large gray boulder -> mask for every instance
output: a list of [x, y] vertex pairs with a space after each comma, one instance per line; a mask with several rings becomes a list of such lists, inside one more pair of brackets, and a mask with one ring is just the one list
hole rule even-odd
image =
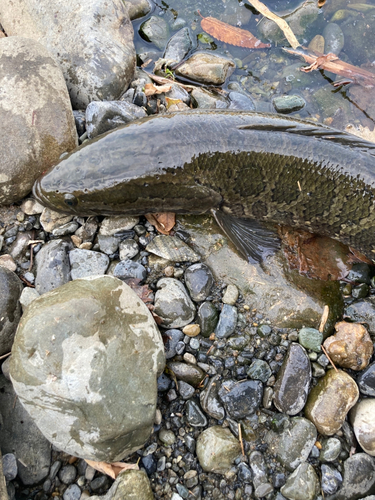
[[[60, 68], [46, 49], [34, 40], [13, 36], [0, 39], [0, 159], [0, 205], [8, 205], [26, 196], [41, 173], [57, 162], [62, 153], [74, 149], [77, 145], [77, 134], [66, 84]], [[0, 13], [4, 6], [2, 1], [0, 7]]]
[[148, 309], [133, 291], [125, 284], [112, 276], [99, 276], [72, 281], [55, 290], [45, 294], [30, 304], [21, 320], [14, 342], [10, 367], [10, 376], [19, 399], [44, 435], [58, 448], [72, 455], [92, 460], [112, 462], [121, 459], [142, 447], [152, 432], [157, 400], [157, 378], [164, 368], [165, 358], [161, 336]]
[[136, 60], [133, 39], [133, 30], [125, 3], [121, 0], [83, 0], [73, 3], [67, 0], [2, 0], [0, 4], [0, 21], [8, 36], [23, 35], [38, 41], [47, 48], [59, 63], [64, 74], [74, 109], [84, 108], [93, 100], [115, 100], [126, 90], [134, 74]]

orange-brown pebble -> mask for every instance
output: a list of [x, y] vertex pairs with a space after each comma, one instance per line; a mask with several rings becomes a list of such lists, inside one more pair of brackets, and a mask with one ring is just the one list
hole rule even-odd
[[198, 335], [200, 332], [200, 326], [197, 324], [189, 324], [191, 325], [186, 325], [182, 330], [184, 334], [190, 337], [194, 337]]

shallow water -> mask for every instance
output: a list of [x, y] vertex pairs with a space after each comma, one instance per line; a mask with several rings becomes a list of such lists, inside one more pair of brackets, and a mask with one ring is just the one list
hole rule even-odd
[[[195, 46], [192, 52], [199, 50], [208, 50], [220, 55], [224, 55], [235, 61], [237, 68], [223, 87], [227, 89], [229, 82], [238, 81], [242, 88], [250, 93], [260, 110], [273, 111], [272, 98], [281, 95], [300, 95], [306, 102], [306, 106], [294, 115], [319, 121], [343, 130], [349, 124], [366, 127], [372, 132], [375, 121], [375, 91], [355, 84], [334, 87], [333, 82], [344, 78], [325, 71], [301, 72], [299, 68], [308, 66], [299, 57], [287, 54], [281, 48], [289, 44], [281, 37], [277, 40], [264, 37], [264, 24], [269, 22], [254, 11], [248, 3], [235, 0], [197, 0], [193, 3], [180, 0], [171, 0], [167, 2], [158, 1], [153, 11], [148, 16], [134, 22], [136, 49], [138, 53], [158, 50], [154, 45], [143, 40], [138, 33], [139, 26], [151, 15], [163, 16], [169, 25], [171, 35], [179, 30], [173, 28], [174, 23], [184, 20], [190, 30]], [[333, 37], [333, 45], [327, 45], [329, 37], [324, 30], [333, 22], [340, 28], [344, 36], [344, 43], [338, 57], [351, 64], [364, 67], [370, 71], [375, 71], [375, 5], [363, 0], [328, 0], [322, 8], [317, 10], [315, 1], [305, 0], [303, 10], [311, 8], [313, 14], [309, 16], [309, 11], [298, 27], [290, 23], [301, 45], [307, 46], [315, 36], [325, 34], [326, 47], [325, 54], [333, 47], [338, 38]], [[204, 17], [210, 16], [249, 31], [266, 43], [270, 42], [272, 47], [264, 49], [251, 49], [236, 47], [219, 41], [205, 34], [200, 24], [201, 20], [198, 9]], [[298, 9], [302, 2], [281, 0], [264, 3], [274, 12], [280, 15], [284, 12]], [[151, 66], [147, 68], [151, 72]]]

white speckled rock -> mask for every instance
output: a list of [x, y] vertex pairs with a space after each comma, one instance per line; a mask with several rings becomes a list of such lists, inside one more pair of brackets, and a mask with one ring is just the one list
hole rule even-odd
[[134, 74], [136, 60], [133, 39], [133, 30], [126, 6], [122, 0], [81, 0], [77, 3], [66, 0], [1, 0], [0, 5], [0, 22], [11, 39], [15, 35], [26, 36], [40, 42], [59, 63], [63, 72], [74, 109], [83, 109], [93, 100], [112, 100], [118, 98], [127, 88]]
[[36, 299], [27, 309], [17, 331], [10, 364], [10, 374], [12, 382], [21, 402], [45, 436], [58, 448], [72, 455], [93, 460], [111, 462], [119, 460], [143, 446], [152, 432], [157, 400], [157, 377], [164, 368], [165, 358], [162, 339], [149, 310], [132, 290], [125, 284], [112, 276], [100, 276], [73, 281]]
[[[0, 205], [7, 205], [19, 200], [30, 192], [34, 182], [41, 173], [57, 162], [63, 152], [73, 150], [77, 145], [77, 135], [69, 97], [63, 75], [58, 65], [47, 50], [34, 40], [13, 36], [0, 39], [0, 87], [1, 91], [0, 104]], [[4, 2], [0, 2], [0, 21], [2, 8]]]
[[357, 403], [350, 412], [350, 420], [352, 424], [354, 432], [359, 443], [363, 450], [371, 456], [375, 456], [375, 398], [368, 398]]

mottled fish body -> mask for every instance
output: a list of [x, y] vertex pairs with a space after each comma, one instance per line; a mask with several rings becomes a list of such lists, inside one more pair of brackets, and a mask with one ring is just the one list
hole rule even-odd
[[307, 121], [261, 113], [204, 110], [187, 113], [159, 115], [136, 121], [108, 133], [83, 145], [65, 157], [34, 185], [34, 194], [41, 203], [56, 210], [83, 216], [94, 215], [140, 215], [152, 212], [169, 212], [196, 214], [217, 210], [219, 220], [229, 214], [222, 225], [235, 223], [235, 219], [252, 219], [288, 225], [335, 238], [373, 257], [375, 250], [375, 145], [349, 134]]

